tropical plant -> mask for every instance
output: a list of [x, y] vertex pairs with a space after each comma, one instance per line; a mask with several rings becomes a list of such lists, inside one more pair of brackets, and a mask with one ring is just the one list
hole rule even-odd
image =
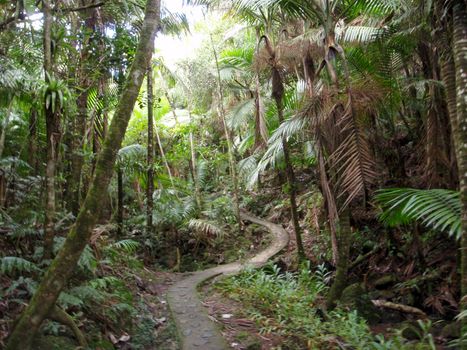
[[390, 226], [396, 226], [418, 221], [424, 225], [439, 231], [448, 231], [449, 235], [453, 236], [457, 239], [461, 239], [461, 205], [459, 192], [443, 189], [437, 189], [425, 190], [406, 188], [396, 188], [392, 189], [383, 189], [376, 192], [375, 199], [382, 208], [380, 219]]

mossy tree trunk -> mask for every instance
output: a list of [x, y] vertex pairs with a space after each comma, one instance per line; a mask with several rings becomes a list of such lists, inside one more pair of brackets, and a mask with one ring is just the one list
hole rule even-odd
[[123, 213], [124, 209], [123, 204], [123, 196], [124, 198], [123, 189], [123, 171], [121, 167], [122, 166], [117, 166], [117, 237], [121, 237], [123, 233]]
[[[456, 71], [455, 75], [456, 85], [456, 109], [458, 126], [456, 135], [453, 136], [457, 139], [457, 146], [459, 178], [462, 207], [462, 233], [460, 246], [461, 254], [461, 296], [460, 307], [462, 311], [467, 310], [467, 13], [465, 0], [455, 0], [453, 8], [453, 46], [455, 67]], [[462, 329], [461, 333], [467, 334], [467, 317], [462, 320]], [[462, 349], [467, 349], [467, 344], [463, 344]]]
[[154, 129], [153, 120], [154, 100], [153, 91], [153, 77], [152, 64], [150, 63], [147, 70], [147, 86], [148, 108], [148, 134], [147, 157], [147, 191], [146, 195], [147, 205], [146, 207], [147, 211], [147, 235], [151, 234], [153, 230], [153, 204], [154, 182], [154, 140], [153, 133]]
[[21, 316], [8, 339], [6, 350], [29, 350], [43, 320], [53, 308], [58, 297], [73, 271], [90, 237], [102, 209], [101, 200], [105, 195], [112, 176], [118, 150], [119, 150], [141, 86], [152, 51], [156, 31], [160, 23], [160, 0], [147, 0], [146, 13], [137, 50], [111, 124], [101, 153], [98, 158], [95, 175], [88, 193], [84, 201], [75, 223], [72, 227], [61, 249], [46, 272], [33, 297]]

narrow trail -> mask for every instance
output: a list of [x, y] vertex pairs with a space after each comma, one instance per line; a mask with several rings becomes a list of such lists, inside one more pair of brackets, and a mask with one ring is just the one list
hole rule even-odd
[[242, 213], [242, 219], [261, 225], [267, 228], [273, 236], [272, 242], [268, 247], [257, 254], [244, 263], [236, 262], [193, 273], [188, 277], [177, 283], [170, 288], [167, 295], [169, 305], [176, 323], [179, 332], [183, 350], [201, 349], [204, 350], [218, 350], [229, 349], [228, 345], [222, 336], [218, 327], [208, 316], [206, 308], [203, 306], [198, 294], [197, 288], [199, 284], [206, 280], [222, 274], [233, 274], [238, 273], [247, 266], [260, 267], [267, 263], [269, 259], [275, 255], [288, 245], [289, 238], [288, 233], [279, 225]]

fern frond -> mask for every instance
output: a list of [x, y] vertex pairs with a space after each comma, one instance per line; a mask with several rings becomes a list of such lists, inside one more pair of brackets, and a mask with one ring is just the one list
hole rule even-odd
[[58, 303], [62, 308], [66, 309], [71, 306], [79, 307], [83, 307], [84, 303], [82, 299], [72, 294], [70, 294], [66, 292], [61, 292], [57, 301]]
[[36, 264], [25, 259], [19, 257], [9, 256], [5, 256], [0, 261], [0, 270], [3, 274], [20, 273], [27, 273], [40, 271]]

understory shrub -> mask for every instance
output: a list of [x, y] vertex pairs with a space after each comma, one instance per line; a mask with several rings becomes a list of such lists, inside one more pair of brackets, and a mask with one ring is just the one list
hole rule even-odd
[[376, 349], [434, 349], [431, 335], [421, 334], [419, 340], [415, 342], [408, 342], [397, 332], [389, 336], [377, 335], [373, 334], [365, 320], [354, 311], [339, 309], [326, 313], [322, 308], [328, 288], [329, 274], [323, 266], [319, 266], [316, 272], [312, 272], [309, 265], [304, 266], [298, 273], [282, 272], [276, 265], [268, 265], [260, 270], [248, 269], [239, 275], [227, 278], [217, 283], [215, 288], [226, 296], [242, 303], [245, 311], [245, 316], [255, 320], [262, 335], [273, 334], [281, 336], [283, 340], [283, 346], [288, 349]]

